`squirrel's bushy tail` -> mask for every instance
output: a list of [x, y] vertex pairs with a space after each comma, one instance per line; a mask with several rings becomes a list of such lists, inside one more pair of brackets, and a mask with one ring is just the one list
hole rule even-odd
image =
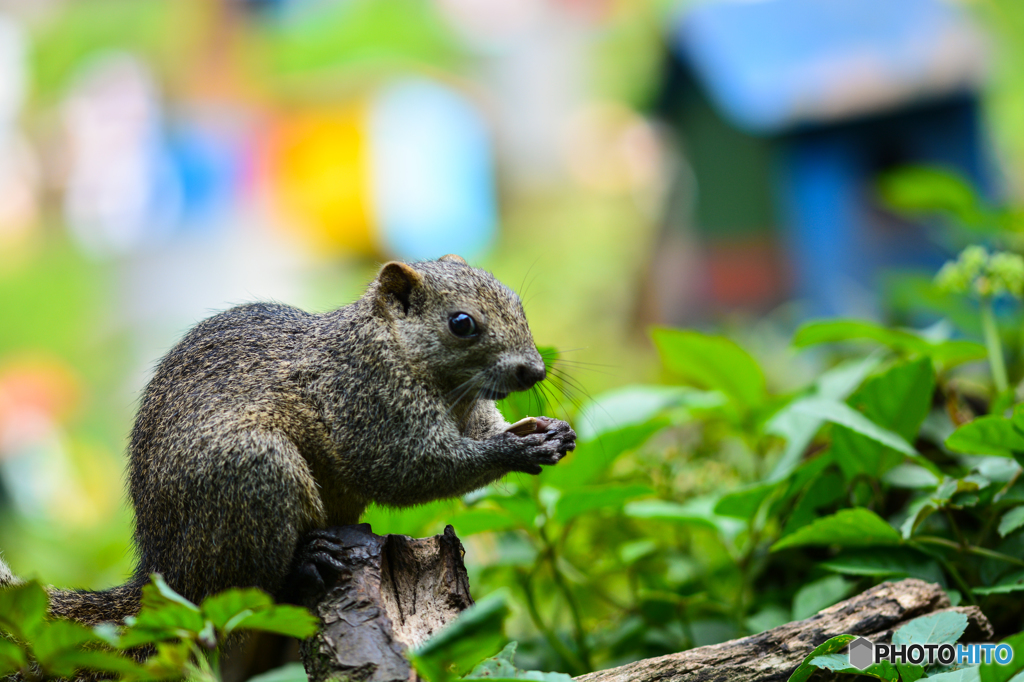
[[145, 582], [133, 577], [125, 584], [102, 591], [50, 589], [50, 614], [55, 617], [66, 618], [88, 625], [92, 625], [104, 622], [122, 622], [125, 617], [136, 615], [139, 611], [142, 587]]
[[[102, 591], [93, 591], [49, 589], [50, 603], [50, 614], [55, 617], [66, 618], [90, 625], [106, 622], [121, 622], [125, 617], [137, 614], [140, 604], [142, 587], [146, 581], [136, 576], [123, 585]], [[4, 561], [0, 558], [0, 589], [22, 583], [10, 570]]]

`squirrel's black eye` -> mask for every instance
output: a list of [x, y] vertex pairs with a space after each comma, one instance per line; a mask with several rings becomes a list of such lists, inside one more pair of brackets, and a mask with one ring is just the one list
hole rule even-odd
[[478, 333], [477, 325], [474, 319], [469, 315], [465, 313], [454, 313], [449, 318], [449, 328], [454, 335], [461, 338], [468, 338], [474, 336]]

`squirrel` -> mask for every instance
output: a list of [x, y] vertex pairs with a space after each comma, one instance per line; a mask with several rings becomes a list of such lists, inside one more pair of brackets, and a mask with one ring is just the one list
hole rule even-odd
[[[136, 568], [127, 583], [102, 592], [50, 589], [50, 614], [89, 624], [121, 620], [138, 612], [142, 586], [158, 571], [175, 591], [194, 602], [228, 587], [258, 587], [287, 602], [302, 585], [323, 586], [323, 572], [339, 567], [330, 554], [331, 536], [321, 529], [356, 523], [368, 504], [402, 507], [465, 494], [513, 472], [536, 474], [574, 449], [576, 435], [567, 422], [540, 416], [509, 426], [494, 402], [545, 379], [546, 367], [535, 345], [519, 297], [488, 272], [471, 267], [460, 256], [448, 255], [433, 262], [386, 262], [361, 298], [351, 304], [320, 315], [279, 304], [255, 303], [236, 307], [199, 322], [163, 358], [144, 392], [128, 447], [128, 493], [134, 509]], [[0, 560], [0, 587], [19, 582]]]

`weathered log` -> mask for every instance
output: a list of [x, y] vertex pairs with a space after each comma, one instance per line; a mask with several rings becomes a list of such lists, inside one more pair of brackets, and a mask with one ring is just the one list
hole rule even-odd
[[816, 646], [837, 635], [848, 634], [863, 636], [876, 643], [889, 643], [893, 632], [908, 621], [920, 616], [952, 609], [965, 614], [970, 622], [963, 641], [986, 641], [994, 635], [990, 623], [978, 607], [951, 607], [947, 596], [940, 586], [915, 579], [906, 579], [895, 583], [884, 583], [826, 609], [805, 620], [792, 622], [752, 636], [660, 657], [643, 660], [615, 668], [591, 673], [575, 678], [578, 682], [767, 682], [784, 681]]
[[340, 560], [350, 569], [340, 574], [313, 610], [321, 620], [320, 633], [301, 644], [302, 659], [311, 682], [334, 679], [380, 682], [409, 682], [412, 672], [404, 650], [420, 644], [473, 603], [463, 559], [464, 550], [450, 525], [442, 535], [419, 539], [398, 535], [380, 536], [372, 533], [368, 523], [335, 529], [344, 550]]

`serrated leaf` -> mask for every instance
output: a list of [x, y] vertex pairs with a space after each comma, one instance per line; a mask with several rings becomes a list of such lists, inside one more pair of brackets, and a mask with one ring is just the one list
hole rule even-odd
[[941, 582], [943, 578], [942, 570], [934, 560], [909, 548], [899, 547], [888, 547], [881, 549], [849, 550], [818, 563], [821, 568], [848, 575], [861, 575], [883, 577], [905, 576], [918, 578], [930, 582]]
[[520, 680], [532, 680], [536, 682], [571, 682], [572, 677], [564, 673], [520, 670], [514, 666], [514, 655], [517, 646], [517, 642], [510, 642], [504, 649], [495, 656], [483, 660], [467, 675], [462, 679], [486, 679], [492, 682], [500, 682]]
[[838, 401], [820, 397], [812, 397], [802, 399], [793, 404], [791, 409], [796, 412], [819, 418], [848, 428], [870, 439], [878, 442], [899, 452], [909, 455], [917, 454], [911, 445], [899, 435], [879, 426], [860, 413], [845, 404]]
[[941, 644], [946, 643], [955, 644], [964, 633], [968, 624], [967, 616], [953, 610], [919, 617], [909, 622], [893, 633], [893, 644]]
[[644, 500], [628, 503], [624, 509], [625, 515], [634, 518], [668, 521], [685, 525], [692, 525], [718, 531], [727, 536], [733, 536], [744, 527], [743, 523], [734, 519], [716, 515], [713, 511], [714, 503], [709, 500], [692, 500], [684, 504], [662, 500]]
[[718, 392], [703, 391], [685, 386], [631, 385], [609, 391], [596, 397], [584, 405], [574, 422], [574, 426], [581, 441], [591, 441], [602, 435], [628, 426], [642, 424], [653, 418], [665, 409], [681, 405], [702, 408], [713, 408], [727, 403], [725, 396]]
[[743, 409], [748, 409], [761, 405], [767, 397], [765, 378], [759, 365], [744, 349], [726, 337], [708, 335], [695, 331], [664, 328], [654, 328], [652, 332], [652, 337], [665, 367], [700, 388], [718, 390], [731, 398]]
[[1007, 593], [1024, 591], [1024, 571], [1016, 571], [1000, 580], [996, 585], [985, 587], [974, 588], [972, 592], [977, 595], [1005, 594]]
[[[869, 379], [848, 399], [848, 403], [873, 423], [899, 436], [904, 442], [913, 440], [931, 407], [934, 379], [932, 364], [926, 357], [918, 360], [900, 363]], [[904, 460], [904, 453], [893, 452], [877, 440], [843, 425], [837, 425], [833, 432], [832, 447], [836, 460], [848, 480], [864, 474], [880, 476]]]
[[1005, 537], [1016, 530], [1024, 526], [1024, 504], [1008, 511], [1001, 519], [998, 527], [998, 531], [1001, 537]]
[[232, 588], [210, 596], [203, 600], [200, 607], [203, 616], [208, 619], [218, 629], [223, 630], [228, 622], [247, 610], [255, 610], [269, 607], [273, 605], [273, 599], [259, 588]]
[[847, 646], [855, 637], [854, 635], [843, 634], [829, 639], [814, 649], [788, 678], [787, 682], [805, 682], [818, 668], [810, 663], [815, 658], [833, 653], [841, 650]]
[[564, 523], [582, 514], [595, 510], [601, 509], [614, 511], [620, 509], [625, 502], [631, 499], [651, 494], [653, 490], [650, 486], [642, 485], [619, 485], [608, 484], [601, 486], [593, 486], [567, 491], [560, 497], [555, 505], [554, 519], [560, 523]]
[[811, 659], [810, 664], [818, 668], [830, 670], [836, 672], [868, 676], [892, 682], [899, 680], [899, 674], [896, 668], [886, 660], [873, 664], [862, 670], [852, 667], [849, 662], [848, 656], [839, 654], [828, 654]]
[[792, 607], [792, 620], [803, 620], [838, 602], [848, 595], [853, 585], [838, 576], [828, 576], [802, 586], [794, 595]]
[[[893, 633], [893, 644], [954, 644], [963, 636], [968, 624], [966, 615], [957, 611], [946, 611], [939, 613], [932, 613], [918, 617]], [[924, 668], [906, 663], [897, 663], [896, 667], [905, 682], [921, 679], [924, 674]]]
[[1024, 436], [1013, 425], [1009, 419], [994, 414], [977, 418], [957, 428], [946, 440], [946, 447], [954, 451], [966, 454], [1012, 457], [1014, 451], [1024, 451]]
[[644, 443], [654, 434], [671, 424], [670, 418], [663, 416], [658, 416], [647, 422], [628, 426], [610, 432], [604, 433], [593, 440], [579, 444], [576, 450], [556, 466], [546, 468], [540, 475], [542, 483], [563, 490], [570, 490], [593, 481], [605, 471], [623, 454], [635, 449]]
[[825, 546], [862, 547], [885, 545], [900, 545], [902, 539], [898, 531], [872, 511], [862, 508], [842, 510], [833, 515], [820, 518], [811, 523], [780, 539], [771, 548], [771, 552], [791, 547], [811, 545]]
[[234, 625], [234, 630], [256, 630], [270, 632], [303, 639], [310, 637], [315, 633], [319, 624], [319, 619], [303, 607], [284, 604], [279, 604], [257, 610]]

